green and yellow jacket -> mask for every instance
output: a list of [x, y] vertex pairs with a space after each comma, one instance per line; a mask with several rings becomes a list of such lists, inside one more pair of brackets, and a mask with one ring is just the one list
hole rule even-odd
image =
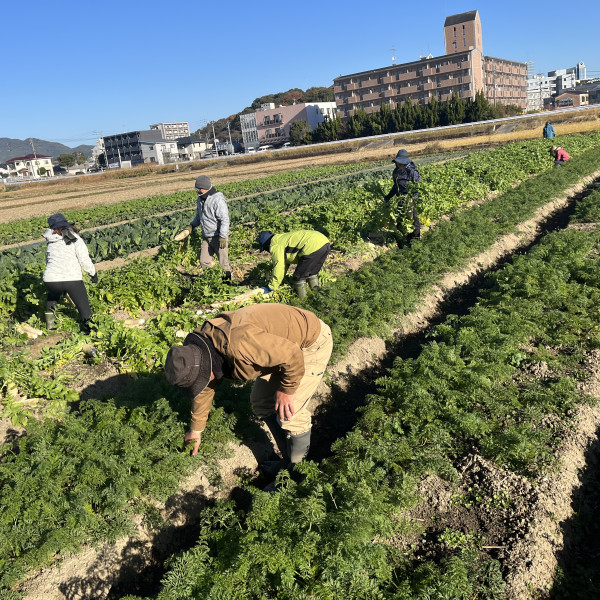
[[301, 258], [314, 252], [320, 249], [326, 244], [330, 243], [326, 236], [319, 232], [311, 230], [299, 230], [286, 233], [276, 234], [271, 238], [269, 251], [271, 255], [273, 266], [272, 278], [268, 286], [274, 291], [280, 286], [290, 264], [297, 264]]

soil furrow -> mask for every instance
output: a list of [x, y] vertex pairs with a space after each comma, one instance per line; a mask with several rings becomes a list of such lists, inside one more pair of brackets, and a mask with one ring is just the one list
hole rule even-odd
[[[314, 429], [317, 433], [309, 458], [318, 460], [328, 455], [331, 442], [352, 428], [356, 418], [353, 409], [362, 403], [366, 394], [376, 391], [375, 380], [392, 362], [395, 356], [416, 356], [425, 340], [428, 328], [450, 314], [465, 313], [475, 302], [485, 274], [501, 266], [516, 253], [523, 252], [548, 231], [565, 226], [577, 195], [584, 190], [585, 184], [579, 184], [538, 211], [535, 217], [522, 224], [515, 233], [503, 237], [458, 273], [450, 273], [423, 300], [417, 310], [402, 318], [389, 341], [379, 338], [360, 339], [352, 344], [347, 355], [328, 370], [331, 388], [323, 383], [313, 401], [315, 417]], [[140, 520], [136, 524], [136, 535], [112, 545], [104, 544], [99, 549], [87, 548], [77, 555], [63, 559], [61, 566], [44, 569], [26, 581], [21, 587], [31, 599], [57, 600], [83, 598], [117, 598], [128, 593], [151, 594], [156, 592], [163, 572], [163, 560], [178, 550], [192, 546], [197, 536], [197, 515], [200, 508], [218, 497], [232, 496], [243, 502], [243, 486], [238, 485], [240, 476], [256, 477], [258, 461], [269, 454], [270, 444], [259, 442], [251, 445], [233, 446], [233, 457], [220, 462], [223, 490], [211, 486], [203, 473], [198, 472], [184, 483], [181, 492], [160, 509], [163, 517], [169, 526], [157, 533], [149, 531]], [[519, 593], [520, 570], [507, 564], [509, 588]], [[566, 492], [565, 503], [570, 503], [570, 493]], [[524, 546], [519, 552], [524, 555], [527, 551]]]

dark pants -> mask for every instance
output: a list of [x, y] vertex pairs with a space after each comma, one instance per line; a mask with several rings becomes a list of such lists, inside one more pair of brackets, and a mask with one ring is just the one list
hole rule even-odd
[[331, 247], [329, 243], [326, 243], [323, 247], [316, 251], [300, 258], [293, 276], [294, 281], [304, 280], [310, 276], [318, 274], [322, 267], [326, 259]]
[[[419, 237], [421, 225], [417, 209], [417, 202], [418, 196], [412, 196], [406, 195], [401, 199], [405, 204], [406, 210], [410, 215], [411, 213], [414, 229], [410, 236], [413, 237]], [[402, 218], [400, 218], [397, 223], [397, 227], [400, 232], [404, 229]]]
[[87, 292], [83, 281], [77, 281], [53, 282], [44, 282], [48, 292], [46, 308], [46, 312], [54, 312], [56, 305], [64, 293], [67, 293], [75, 305], [81, 317], [82, 321], [88, 321], [91, 317], [91, 309]]

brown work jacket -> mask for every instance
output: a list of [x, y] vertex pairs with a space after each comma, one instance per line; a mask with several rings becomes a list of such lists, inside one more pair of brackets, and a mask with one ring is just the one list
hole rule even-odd
[[[304, 362], [302, 349], [311, 345], [318, 337], [320, 330], [320, 320], [312, 312], [283, 304], [266, 303], [248, 306], [234, 311], [224, 312], [209, 320], [195, 330], [196, 334], [209, 338], [229, 366], [232, 380], [249, 381], [264, 375], [271, 374], [279, 379], [279, 390], [290, 395], [295, 393], [304, 374]], [[221, 379], [213, 379], [203, 391], [193, 399], [191, 415], [191, 431], [204, 430], [217, 385]]]

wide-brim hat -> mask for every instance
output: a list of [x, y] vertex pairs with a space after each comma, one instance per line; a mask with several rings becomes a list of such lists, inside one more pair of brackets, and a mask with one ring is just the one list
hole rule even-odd
[[52, 230], [65, 227], [71, 227], [75, 224], [68, 221], [64, 215], [60, 213], [52, 214], [48, 219], [48, 227]]
[[212, 359], [208, 343], [200, 336], [195, 336], [193, 342], [188, 335], [183, 346], [172, 347], [167, 354], [164, 371], [166, 379], [170, 384], [189, 389], [192, 397], [197, 396], [205, 389], [210, 381], [212, 372]]
[[402, 149], [398, 150], [397, 154], [392, 161], [398, 164], [410, 164], [410, 160], [406, 149]]

